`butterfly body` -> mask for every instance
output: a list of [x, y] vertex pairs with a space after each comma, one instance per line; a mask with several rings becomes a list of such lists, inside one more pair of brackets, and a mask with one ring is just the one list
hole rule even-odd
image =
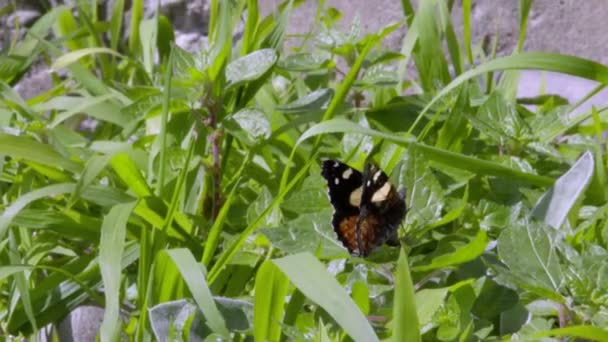
[[345, 164], [335, 160], [325, 160], [322, 164], [322, 176], [327, 180], [330, 201], [334, 209], [332, 225], [339, 239], [352, 255], [359, 256], [368, 256], [373, 249], [385, 243], [397, 244], [397, 230], [406, 213], [406, 208], [404, 200], [389, 181], [388, 176], [381, 170], [373, 164], [367, 164], [363, 173]]

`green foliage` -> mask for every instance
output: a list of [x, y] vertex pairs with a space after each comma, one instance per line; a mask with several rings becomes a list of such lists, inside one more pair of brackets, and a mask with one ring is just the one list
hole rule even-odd
[[[51, 9], [0, 57], [0, 334], [29, 337], [49, 323], [57, 323], [80, 304], [93, 302], [107, 309], [99, 335], [102, 340], [190, 340], [196, 337], [228, 340], [427, 341], [577, 338], [608, 341], [608, 211], [606, 183], [606, 146], [600, 142], [608, 123], [605, 107], [571, 115], [579, 104], [608, 84], [608, 67], [579, 57], [537, 52], [522, 53], [531, 1], [520, 1], [520, 37], [514, 54], [498, 58], [471, 45], [471, 1], [463, 1], [463, 38], [460, 42], [450, 18], [452, 1], [420, 1], [419, 9], [402, 0], [404, 20], [364, 36], [357, 18], [346, 32], [337, 28], [341, 14], [320, 0], [310, 35], [289, 37], [289, 13], [303, 1], [285, 1], [263, 19], [256, 0], [211, 1], [210, 5], [209, 46], [191, 54], [174, 45], [173, 25], [161, 14], [144, 20], [143, 1], [114, 1], [107, 23], [86, 1]], [[319, 167], [323, 158], [336, 158], [358, 167], [373, 160], [391, 175], [392, 183], [405, 191], [408, 214], [400, 230], [401, 248], [383, 246], [364, 259], [349, 256], [332, 231], [330, 206]], [[600, 85], [574, 105], [552, 93], [525, 100], [516, 97], [519, 70], [524, 69], [546, 70], [597, 81]], [[48, 62], [55, 87], [31, 99], [23, 99], [12, 88], [38, 60]], [[408, 29], [399, 53], [382, 47], [384, 37], [404, 26]], [[88, 132], [79, 127], [84, 119], [94, 119], [97, 125]], [[241, 19], [245, 32], [234, 35]], [[123, 22], [124, 13], [130, 13], [129, 28]]]

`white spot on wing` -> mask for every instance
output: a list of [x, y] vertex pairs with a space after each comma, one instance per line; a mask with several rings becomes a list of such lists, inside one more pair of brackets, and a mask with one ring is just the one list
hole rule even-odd
[[334, 181], [335, 185], [338, 185], [340, 181], [338, 177], [337, 177], [333, 179], [335, 180]]
[[353, 170], [349, 168], [345, 170], [342, 175], [342, 178], [346, 179], [350, 179], [348, 178], [353, 174]]
[[351, 192], [351, 193], [349, 197], [349, 202], [352, 206], [357, 207], [359, 207], [361, 202], [362, 191], [362, 187], [360, 187]]
[[340, 163], [338, 161], [334, 161], [334, 165], [333, 163], [334, 168], [335, 168], [339, 167]]
[[369, 180], [368, 180], [366, 185], [369, 187], [371, 185], [371, 181]]
[[379, 177], [381, 176], [382, 172], [381, 170], [380, 170], [376, 172], [373, 177], [373, 181], [376, 182], [377, 182]]
[[390, 183], [386, 182], [385, 184], [372, 195], [371, 202], [380, 202], [385, 201], [391, 189], [391, 187]]

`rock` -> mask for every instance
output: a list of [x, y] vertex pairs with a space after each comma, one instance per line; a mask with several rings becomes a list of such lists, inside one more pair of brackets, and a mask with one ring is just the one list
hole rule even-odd
[[13, 29], [17, 27], [28, 27], [32, 25], [42, 14], [37, 10], [31, 9], [23, 9], [21, 10], [17, 10], [7, 17], [6, 22], [6, 27]]
[[54, 85], [46, 65], [39, 64], [38, 66], [31, 67], [29, 72], [14, 86], [14, 90], [24, 99], [27, 100], [39, 95], [51, 89]]
[[192, 52], [200, 51], [203, 48], [207, 46], [208, 41], [207, 37], [200, 34], [201, 33], [189, 32], [175, 32], [175, 41], [176, 45], [187, 51]]

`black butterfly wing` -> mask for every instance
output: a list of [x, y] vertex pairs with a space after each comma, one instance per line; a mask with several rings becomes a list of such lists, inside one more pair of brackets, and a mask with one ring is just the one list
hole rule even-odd
[[405, 202], [393, 185], [389, 182], [389, 178], [383, 171], [373, 164], [367, 164], [362, 175], [362, 189], [359, 216], [355, 228], [357, 244], [361, 256], [367, 256], [375, 248], [387, 242], [395, 242], [398, 228], [406, 214], [406, 207]]
[[329, 198], [334, 210], [332, 221], [332, 225], [339, 239], [352, 255], [356, 255], [360, 254], [356, 231], [357, 222], [359, 218], [363, 175], [358, 171], [345, 164], [335, 160], [326, 160], [322, 162], [322, 176], [326, 179], [329, 191]]

